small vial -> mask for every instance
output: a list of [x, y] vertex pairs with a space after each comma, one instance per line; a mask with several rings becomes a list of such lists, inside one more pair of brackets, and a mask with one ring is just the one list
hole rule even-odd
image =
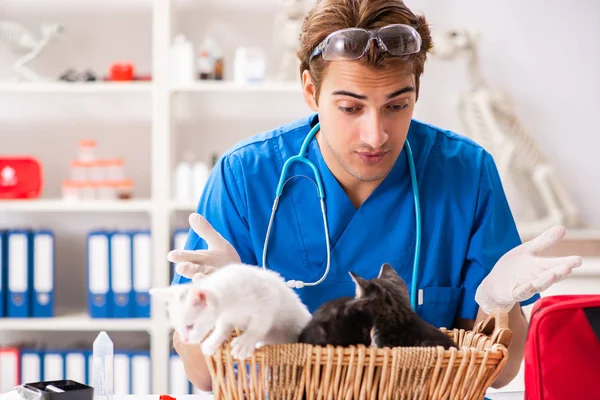
[[116, 199], [116, 186], [109, 181], [101, 181], [97, 183], [96, 198], [98, 200], [111, 201]]
[[121, 158], [110, 159], [106, 160], [106, 167], [105, 179], [110, 180], [117, 181], [125, 179], [124, 170], [124, 160]]
[[94, 200], [96, 197], [96, 186], [94, 182], [89, 180], [87, 181], [83, 181], [81, 184], [80, 198], [83, 200]]
[[82, 195], [81, 191], [82, 185], [80, 181], [68, 180], [64, 180], [62, 183], [62, 196], [64, 200], [71, 201], [80, 200]]
[[79, 142], [79, 149], [78, 160], [87, 162], [94, 161], [95, 159], [94, 151], [96, 147], [96, 141], [92, 139], [84, 139]]
[[90, 179], [90, 172], [91, 162], [87, 162], [78, 160], [74, 160], [70, 162], [71, 170], [71, 179], [77, 181], [82, 181]]
[[124, 179], [116, 182], [116, 195], [118, 200], [125, 200], [132, 199], [134, 196], [133, 189], [134, 183], [132, 179]]
[[113, 343], [105, 331], [101, 331], [93, 343], [93, 376], [94, 400], [112, 400], [114, 392], [114, 348]]

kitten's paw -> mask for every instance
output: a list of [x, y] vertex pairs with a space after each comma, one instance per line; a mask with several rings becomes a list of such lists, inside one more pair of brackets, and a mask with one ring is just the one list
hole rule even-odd
[[231, 345], [231, 349], [232, 355], [235, 359], [242, 360], [246, 359], [252, 356], [257, 342], [254, 338], [242, 335], [232, 340]]
[[203, 355], [211, 356], [218, 350], [219, 346], [216, 344], [210, 341], [206, 341], [204, 342], [203, 342], [201, 347]]

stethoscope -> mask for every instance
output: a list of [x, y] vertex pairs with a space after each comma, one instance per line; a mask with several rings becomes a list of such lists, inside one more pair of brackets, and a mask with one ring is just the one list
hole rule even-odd
[[[327, 262], [325, 271], [322, 277], [318, 280], [314, 282], [304, 282], [300, 280], [288, 280], [287, 283], [290, 287], [299, 289], [308, 286], [316, 286], [324, 281], [329, 272], [331, 260], [329, 234], [325, 206], [325, 195], [320, 175], [315, 164], [306, 157], [308, 147], [309, 143], [320, 129], [320, 123], [317, 123], [311, 130], [304, 140], [300, 150], [298, 154], [291, 157], [284, 163], [276, 191], [276, 196], [272, 207], [272, 211], [268, 226], [263, 251], [263, 268], [266, 269], [267, 265], [266, 259], [269, 239], [272, 226], [283, 188], [288, 181], [299, 176], [295, 176], [285, 179], [291, 164], [295, 162], [300, 162], [306, 164], [312, 169], [316, 182], [305, 176], [303, 176], [315, 184], [319, 196], [323, 221], [327, 253]], [[412, 152], [408, 139], [406, 139], [406, 143], [407, 156], [411, 178], [414, 199], [416, 223], [416, 238], [412, 280], [411, 285], [410, 300], [413, 310], [416, 310], [417, 298], [417, 283], [421, 242], [421, 220], [420, 205], [417, 180]]]

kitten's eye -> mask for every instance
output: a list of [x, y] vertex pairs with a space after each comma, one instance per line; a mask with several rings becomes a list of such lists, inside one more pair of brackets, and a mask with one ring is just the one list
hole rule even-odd
[[188, 330], [192, 330], [194, 326], [192, 323], [191, 325], [187, 325], [186, 328]]

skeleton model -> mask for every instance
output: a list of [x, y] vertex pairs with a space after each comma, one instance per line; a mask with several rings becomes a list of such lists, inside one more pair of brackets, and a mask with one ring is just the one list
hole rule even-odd
[[279, 50], [275, 53], [280, 56], [279, 67], [276, 79], [280, 81], [293, 80], [298, 79], [299, 63], [297, 56], [300, 34], [306, 7], [306, 0], [280, 0], [282, 5], [285, 7], [285, 11], [279, 15], [275, 22], [275, 29], [273, 37], [277, 42], [274, 48]]
[[457, 104], [458, 115], [467, 135], [486, 149], [493, 156], [506, 189], [511, 208], [516, 209], [515, 218], [520, 232], [527, 235], [536, 234], [556, 224], [562, 224], [568, 227], [574, 227], [580, 224], [577, 207], [557, 174], [526, 129], [514, 113], [510, 97], [502, 92], [490, 89], [483, 79], [478, 63], [477, 47], [479, 36], [477, 32], [465, 29], [445, 32], [440, 36], [435, 38], [434, 56], [448, 61], [462, 56], [467, 59], [471, 90], [460, 95]]
[[37, 37], [23, 26], [15, 22], [9, 21], [0, 21], [0, 41], [7, 43], [14, 51], [27, 52], [27, 53], [14, 62], [13, 69], [17, 74], [17, 80], [22, 79], [32, 81], [39, 81], [44, 79], [25, 65], [37, 58], [50, 41], [63, 30], [62, 26], [58, 24], [42, 24], [40, 30], [41, 38]]

